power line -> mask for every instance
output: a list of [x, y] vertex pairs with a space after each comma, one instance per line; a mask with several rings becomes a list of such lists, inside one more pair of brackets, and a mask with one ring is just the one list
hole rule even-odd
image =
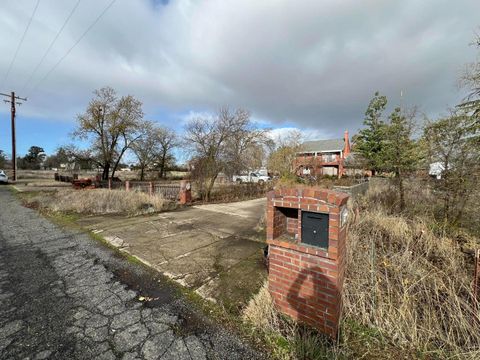
[[2, 88], [6, 81], [10, 73], [19, 51], [22, 45], [28, 31], [36, 12], [40, 2], [40, 0], [37, 0], [37, 2], [32, 13], [32, 14], [26, 27], [12, 59], [7, 71], [2, 81], [2, 85], [0, 88]]
[[63, 24], [59, 30], [43, 55], [41, 59], [34, 69], [30, 74], [23, 86], [21, 90], [21, 92], [23, 92], [40, 67], [58, 39], [61, 34], [72, 16], [76, 10], [79, 5], [81, 0], [78, 0], [74, 7], [73, 8], [70, 12]]
[[77, 40], [67, 51], [51, 69], [47, 72], [45, 76], [38, 81], [32, 89], [31, 92], [34, 92], [42, 82], [46, 80], [63, 61], [86, 35], [97, 23], [110, 8], [116, 1], [117, 0], [112, 0], [107, 6], [94, 21]]

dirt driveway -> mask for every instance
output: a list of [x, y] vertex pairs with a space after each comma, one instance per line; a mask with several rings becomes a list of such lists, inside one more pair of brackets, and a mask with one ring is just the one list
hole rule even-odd
[[121, 250], [127, 252], [181, 284], [197, 291], [201, 296], [217, 301], [234, 310], [246, 302], [251, 295], [256, 292], [266, 278], [266, 271], [262, 259], [262, 249], [264, 245], [264, 234], [260, 225], [265, 213], [265, 198], [234, 203], [194, 206], [175, 211], [146, 216], [129, 218], [122, 216], [96, 216], [83, 218], [77, 221], [81, 226], [99, 234]]

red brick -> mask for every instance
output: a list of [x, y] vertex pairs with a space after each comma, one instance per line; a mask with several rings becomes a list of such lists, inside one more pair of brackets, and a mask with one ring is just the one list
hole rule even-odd
[[327, 198], [327, 202], [331, 204], [335, 204], [336, 198], [336, 194], [332, 192], [329, 192]]
[[[339, 316], [341, 304], [341, 287], [344, 281], [345, 251], [345, 229], [338, 229], [339, 215], [339, 206], [334, 204], [342, 202], [346, 195], [339, 195], [334, 192], [324, 190], [283, 188], [275, 192], [275, 198], [268, 202], [267, 217], [267, 242], [270, 246], [269, 281], [269, 289], [277, 307], [286, 314], [299, 321], [305, 322], [330, 335], [335, 334], [338, 328]], [[301, 244], [301, 210], [312, 211], [318, 211], [330, 214], [329, 228], [330, 244], [328, 251]], [[294, 218], [288, 218], [272, 205], [277, 205], [283, 207], [300, 208]], [[286, 232], [297, 235], [297, 242], [277, 241], [273, 236], [277, 237]], [[326, 200], [331, 201], [332, 205], [327, 205]]]

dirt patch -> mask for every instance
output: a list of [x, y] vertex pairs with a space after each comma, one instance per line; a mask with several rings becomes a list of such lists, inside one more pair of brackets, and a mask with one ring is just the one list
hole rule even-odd
[[145, 307], [158, 307], [172, 302], [178, 295], [171, 287], [164, 285], [165, 279], [152, 272], [151, 276], [147, 276], [133, 272], [127, 269], [115, 268], [110, 268], [112, 272], [118, 280], [127, 286], [127, 288], [135, 291], [140, 294], [139, 299], [144, 298], [143, 302]]

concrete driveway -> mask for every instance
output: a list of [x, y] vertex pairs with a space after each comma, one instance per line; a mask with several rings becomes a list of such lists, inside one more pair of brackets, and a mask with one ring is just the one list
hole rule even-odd
[[264, 235], [261, 223], [264, 217], [266, 201], [264, 198], [234, 203], [193, 206], [175, 211], [146, 216], [129, 218], [122, 216], [96, 216], [83, 218], [77, 221], [81, 226], [101, 235], [115, 246], [139, 259], [184, 286], [194, 289], [203, 297], [222, 302], [226, 306], [240, 307], [261, 285], [266, 277], [266, 270], [263, 264], [262, 251], [264, 244]]

